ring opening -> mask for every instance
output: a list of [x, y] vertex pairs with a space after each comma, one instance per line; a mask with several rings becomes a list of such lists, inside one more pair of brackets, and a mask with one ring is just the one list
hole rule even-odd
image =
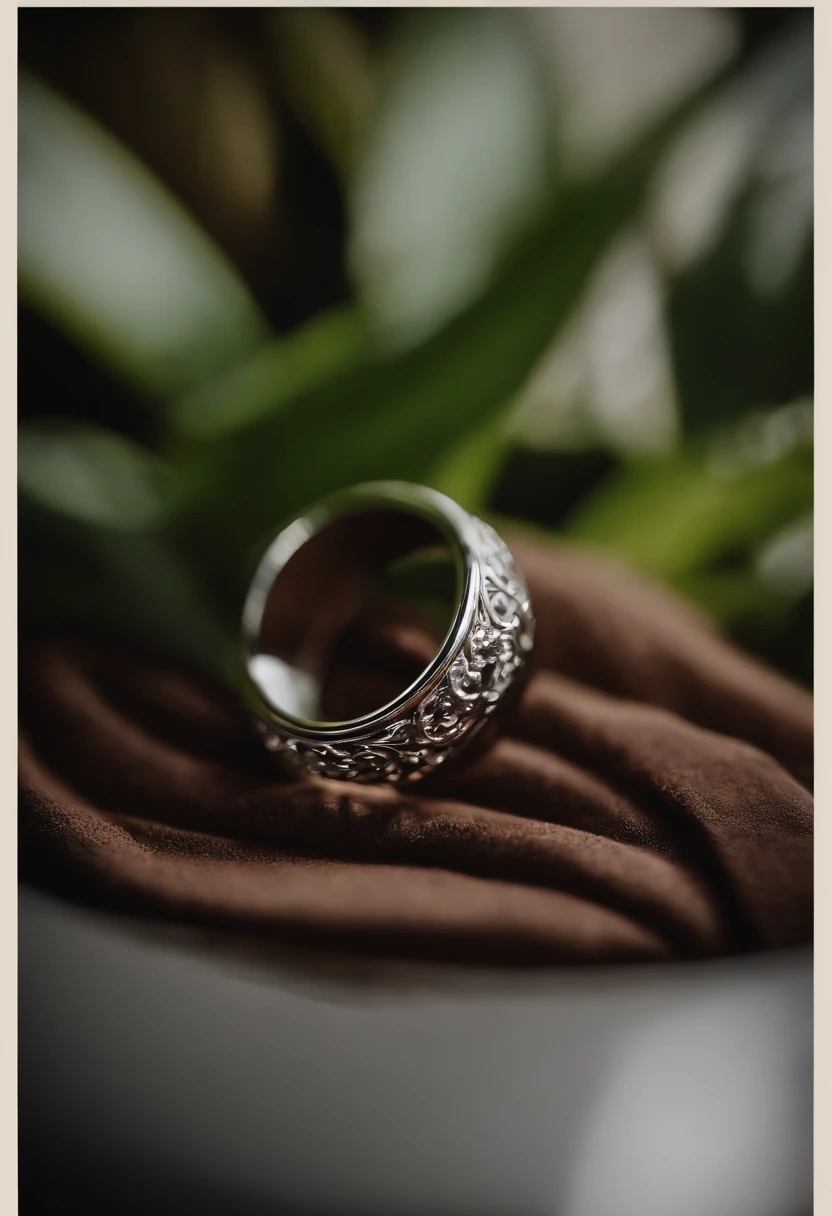
[[412, 685], [430, 665], [452, 629], [460, 603], [463, 574], [459, 545], [436, 524], [410, 511], [385, 506], [363, 508], [329, 522], [304, 541], [280, 569], [264, 600], [255, 652], [248, 657], [248, 674], [266, 703], [283, 716], [312, 725], [336, 726], [381, 710]]

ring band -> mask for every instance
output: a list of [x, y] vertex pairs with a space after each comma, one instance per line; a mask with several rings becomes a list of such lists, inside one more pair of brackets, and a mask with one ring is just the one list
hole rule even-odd
[[[494, 529], [436, 490], [400, 482], [375, 482], [354, 487], [322, 499], [281, 530], [269, 546], [256, 571], [244, 605], [242, 627], [246, 690], [256, 729], [266, 746], [295, 771], [340, 781], [399, 783], [416, 781], [429, 774], [477, 737], [518, 680], [533, 646], [534, 624], [527, 587], [508, 549]], [[310, 650], [307, 634], [332, 635], [327, 613], [334, 576], [309, 542], [331, 531], [334, 554], [348, 585], [358, 566], [369, 570], [398, 554], [415, 548], [425, 529], [442, 539], [453, 555], [457, 574], [456, 604], [451, 626], [432, 661], [398, 697], [372, 712], [344, 721], [323, 722], [314, 717], [315, 680], [301, 657]], [[267, 619], [275, 618], [282, 638], [288, 638], [281, 657], [265, 638]], [[294, 606], [304, 598], [312, 601], [321, 619]]]

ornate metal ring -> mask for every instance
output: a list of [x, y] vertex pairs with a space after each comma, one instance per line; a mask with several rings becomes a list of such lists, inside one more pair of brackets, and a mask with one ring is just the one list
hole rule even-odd
[[[520, 676], [533, 645], [534, 623], [527, 588], [509, 551], [494, 529], [433, 489], [398, 482], [378, 482], [343, 490], [313, 505], [277, 534], [257, 567], [244, 607], [242, 625], [246, 689], [256, 727], [266, 746], [296, 771], [341, 781], [404, 783], [424, 778], [479, 735]], [[452, 555], [457, 577], [452, 622], [435, 656], [414, 682], [381, 707], [348, 720], [319, 721], [321, 659], [343, 621], [344, 602], [356, 603], [370, 575], [405, 554], [431, 543], [441, 542]]]

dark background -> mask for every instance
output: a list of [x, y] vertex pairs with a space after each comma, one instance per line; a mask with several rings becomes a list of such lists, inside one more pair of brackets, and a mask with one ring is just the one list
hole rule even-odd
[[741, 642], [804, 682], [811, 681], [812, 491], [812, 25], [811, 10], [22, 10], [20, 14], [20, 537], [22, 628], [75, 625], [137, 634], [220, 671], [228, 671], [242, 589], [259, 547], [285, 516], [328, 489], [371, 477], [402, 477], [435, 485], [479, 512], [526, 521], [567, 542], [602, 548], [692, 595]]

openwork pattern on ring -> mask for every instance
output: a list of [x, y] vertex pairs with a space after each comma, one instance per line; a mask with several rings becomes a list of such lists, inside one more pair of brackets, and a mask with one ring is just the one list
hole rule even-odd
[[463, 741], [468, 742], [487, 722], [517, 677], [533, 645], [534, 623], [527, 588], [506, 545], [489, 525], [476, 518], [481, 576], [481, 588], [475, 621], [440, 683], [415, 707], [377, 732], [339, 739], [337, 744], [306, 741], [259, 719], [256, 724], [266, 746], [293, 768], [331, 779], [369, 783], [416, 781], [442, 764]]

